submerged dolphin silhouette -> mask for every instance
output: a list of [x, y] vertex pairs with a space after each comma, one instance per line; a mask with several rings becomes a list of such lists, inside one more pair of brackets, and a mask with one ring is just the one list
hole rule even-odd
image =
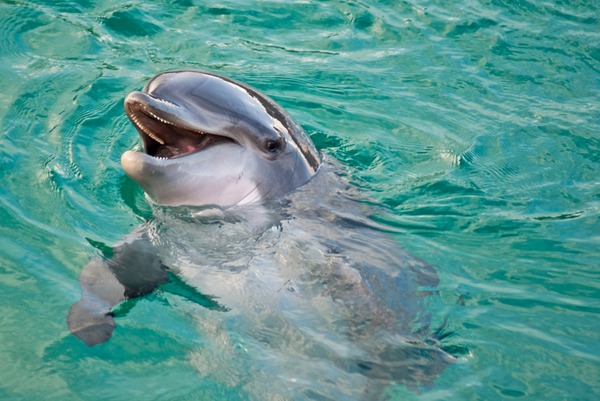
[[[186, 70], [162, 73], [151, 79], [141, 92], [130, 93], [125, 100], [125, 111], [142, 138], [144, 152], [125, 151], [121, 160], [125, 172], [141, 186], [153, 203], [176, 208], [155, 208], [155, 218], [114, 246], [106, 258], [94, 257], [83, 269], [80, 277], [81, 299], [70, 308], [67, 319], [70, 332], [91, 347], [109, 340], [115, 327], [113, 308], [123, 300], [143, 295], [169, 280], [169, 273], [202, 295], [207, 304], [229, 319], [245, 318], [244, 331], [257, 347], [265, 347], [283, 367], [291, 353], [279, 343], [291, 344], [295, 357], [310, 363], [329, 363], [336, 374], [363, 377], [371, 384], [360, 384], [363, 398], [376, 383], [403, 382], [411, 386], [429, 384], [454, 358], [440, 349], [429, 333], [429, 323], [423, 310], [424, 296], [439, 282], [434, 267], [405, 253], [365, 215], [370, 213], [362, 203], [353, 201], [328, 163], [321, 167], [321, 158], [309, 138], [282, 108], [256, 90], [227, 78], [205, 72]], [[294, 378], [293, 382], [306, 397], [342, 397], [341, 387], [327, 382], [318, 390]], [[304, 381], [320, 380], [319, 370], [294, 367], [294, 375], [303, 375]], [[262, 332], [267, 327], [271, 328], [268, 335]]]

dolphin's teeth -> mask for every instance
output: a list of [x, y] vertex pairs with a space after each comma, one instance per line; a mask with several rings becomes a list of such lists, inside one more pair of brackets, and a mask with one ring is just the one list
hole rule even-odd
[[141, 122], [137, 115], [133, 114], [131, 120], [132, 118], [133, 123], [137, 126], [152, 139], [157, 142], [161, 145], [164, 145], [165, 143], [158, 135], [153, 132]]
[[145, 107], [145, 111], [149, 114], [155, 119], [165, 124], [175, 126], [175, 124], [165, 119], [158, 116], [151, 111], [146, 108]]
[[152, 132], [148, 130], [143, 131], [154, 140], [160, 144], [160, 145], [164, 145], [165, 143], [164, 141], [155, 134]]
[[[145, 105], [141, 104], [143, 105], [141, 105], [144, 111], [144, 113], [150, 116], [156, 120], [163, 123], [163, 124], [175, 126], [176, 125], [172, 122], [167, 120], [157, 115], [153, 112]], [[167, 101], [160, 99], [156, 98], [155, 100], [160, 101], [166, 104], [173, 106], [175, 106], [175, 105]]]
[[[172, 122], [159, 116], [149, 109], [146, 105], [142, 105], [144, 113], [148, 115], [154, 119], [166, 125], [169, 125], [178, 128], [184, 128]], [[144, 126], [144, 131], [152, 138], [158, 142], [162, 145], [164, 145], [164, 141], [163, 141], [155, 134], [145, 127]], [[197, 134], [202, 135], [206, 135], [206, 133], [198, 130], [186, 129], [191, 132], [195, 132]], [[178, 107], [172, 103], [165, 101], [161, 99], [157, 99], [167, 104]]]
[[[172, 126], [178, 128], [183, 128], [187, 130], [188, 131], [193, 132], [200, 135], [205, 135], [206, 133], [201, 131], [189, 129], [180, 126], [171, 121], [165, 119], [157, 115], [150, 110], [146, 107], [144, 105], [144, 111], [153, 118], [158, 121], [163, 123], [164, 124]], [[163, 101], [168, 104], [173, 104], [166, 101]]]

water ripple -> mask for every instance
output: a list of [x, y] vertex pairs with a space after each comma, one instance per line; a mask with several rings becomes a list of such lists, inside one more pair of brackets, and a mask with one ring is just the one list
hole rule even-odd
[[[436, 399], [586, 399], [598, 393], [598, 303], [600, 127], [600, 10], [596, 2], [534, 0], [442, 3], [438, 1], [252, 2], [229, 0], [209, 4], [196, 1], [7, 1], [0, 3], [0, 219], [0, 273], [5, 287], [2, 314], [8, 317], [0, 332], [1, 354], [8, 358], [0, 377], [7, 384], [0, 396], [36, 399], [54, 389], [60, 399], [116, 397], [142, 388], [158, 396], [241, 399], [248, 394], [235, 370], [256, 367], [217, 352], [203, 344], [202, 330], [223, 330], [214, 340], [234, 341], [242, 350], [244, 341], [225, 328], [196, 327], [190, 316], [206, 313], [198, 304], [163, 294], [140, 301], [127, 317], [123, 336], [140, 341], [115, 341], [103, 349], [83, 350], [68, 336], [62, 315], [78, 294], [77, 274], [94, 249], [92, 244], [113, 244], [151, 212], [138, 187], [124, 177], [118, 162], [122, 152], [140, 143], [137, 134], [122, 112], [123, 97], [157, 72], [177, 68], [196, 68], [219, 72], [255, 86], [283, 105], [304, 127], [323, 151], [343, 162], [340, 174], [361, 191], [383, 229], [394, 235], [403, 246], [438, 267], [443, 304], [429, 311], [441, 321], [447, 309], [454, 335], [448, 344], [469, 354], [436, 380], [435, 388], [418, 397]], [[416, 396], [399, 385], [389, 391], [398, 399], [412, 399]], [[222, 365], [219, 372], [201, 358], [207, 354]], [[199, 377], [190, 365], [222, 382]], [[143, 351], [152, 344], [151, 360]], [[42, 360], [34, 349], [47, 351]], [[146, 377], [149, 365], [156, 374]]]

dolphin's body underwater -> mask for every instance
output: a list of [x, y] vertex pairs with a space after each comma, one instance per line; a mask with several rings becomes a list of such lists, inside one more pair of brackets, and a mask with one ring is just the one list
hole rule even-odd
[[[95, 257], [83, 268], [80, 278], [82, 297], [69, 311], [67, 321], [70, 332], [90, 346], [108, 341], [115, 327], [113, 308], [125, 299], [146, 295], [170, 280], [192, 289], [206, 301], [195, 318], [200, 329], [219, 327], [226, 334], [228, 328], [244, 339], [245, 354], [231, 363], [240, 363], [236, 385], [247, 389], [255, 399], [375, 399], [385, 385], [393, 382], [416, 386], [428, 385], [454, 358], [442, 350], [430, 331], [424, 300], [439, 280], [432, 266], [405, 253], [393, 240], [364, 215], [369, 213], [364, 203], [355, 201], [328, 164], [323, 162], [311, 141], [286, 112], [273, 101], [248, 86], [211, 73], [187, 70], [162, 73], [151, 79], [141, 92], [130, 93], [125, 100], [125, 111], [140, 134], [145, 152], [126, 151], [120, 160], [126, 173], [142, 187], [155, 207], [155, 217], [113, 247], [110, 257]], [[219, 381], [219, 369], [214, 367], [216, 360], [223, 362], [224, 343], [237, 352], [232, 339], [223, 334], [212, 346], [192, 351], [190, 360], [199, 371]], [[257, 366], [242, 367], [248, 357]]]

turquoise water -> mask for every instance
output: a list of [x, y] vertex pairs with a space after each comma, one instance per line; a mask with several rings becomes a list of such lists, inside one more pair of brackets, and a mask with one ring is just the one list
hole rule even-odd
[[204, 338], [183, 311], [157, 294], [141, 299], [119, 322], [118, 333], [106, 344], [90, 349], [69, 334], [64, 318], [70, 305], [79, 298], [78, 274], [100, 245], [115, 243], [152, 214], [139, 189], [120, 171], [119, 154], [139, 143], [137, 135], [123, 113], [122, 102], [127, 93], [140, 88], [152, 75], [168, 69], [195, 68], [216, 72], [249, 84], [272, 96], [300, 122], [321, 150], [341, 161], [349, 181], [390, 212], [375, 218], [394, 232], [400, 246], [438, 267], [440, 297], [430, 312], [436, 321], [448, 320], [444, 347], [455, 352], [460, 361], [440, 374], [432, 388], [416, 392], [394, 385], [388, 391], [396, 400], [592, 400], [600, 398], [600, 6], [595, 1], [462, 1], [308, 2], [91, 1], [0, 1], [0, 336], [0, 399], [7, 400], [215, 400], [248, 400], [246, 388], [199, 375], [188, 355]]

